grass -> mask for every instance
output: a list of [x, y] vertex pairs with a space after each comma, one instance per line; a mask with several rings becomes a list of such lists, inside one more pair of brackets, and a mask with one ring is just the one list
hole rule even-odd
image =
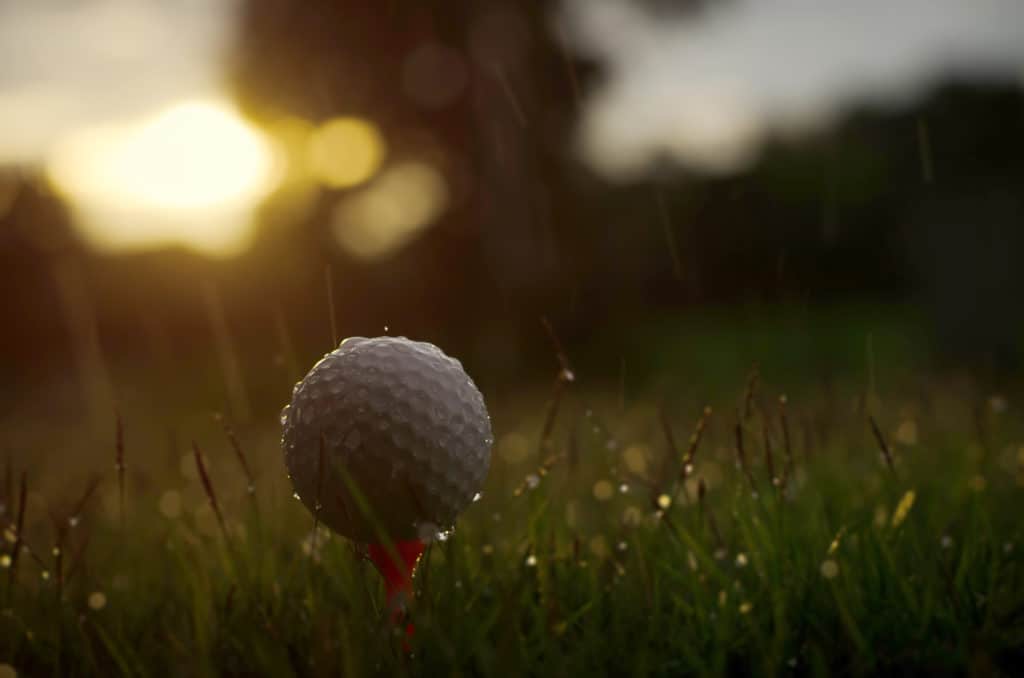
[[1024, 532], [1019, 518], [1024, 490], [1024, 426], [1010, 403], [952, 380], [919, 378], [910, 387], [853, 378], [785, 399], [771, 384], [772, 357], [731, 385], [731, 393], [706, 404], [685, 389], [629, 396], [567, 379], [568, 362], [560, 362], [557, 385], [502, 400], [493, 413], [497, 437], [491, 474], [482, 499], [468, 508], [451, 537], [430, 544], [419, 566], [410, 618], [417, 630], [411, 640], [387, 620], [382, 581], [358, 546], [327, 533], [290, 493], [270, 415], [243, 424], [211, 419], [193, 447], [181, 440], [165, 454], [159, 427], [134, 423], [137, 412], [113, 416], [103, 468], [87, 465], [80, 479], [19, 458], [30, 470], [23, 489], [17, 467], [6, 471], [0, 659], [23, 675], [696, 675], [947, 674], [1011, 672], [1024, 662]]

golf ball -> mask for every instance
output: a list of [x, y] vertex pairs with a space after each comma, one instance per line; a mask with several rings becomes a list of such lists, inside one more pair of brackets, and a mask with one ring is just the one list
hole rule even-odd
[[447, 529], [480, 490], [489, 468], [492, 434], [490, 420], [483, 397], [460, 363], [432, 344], [399, 337], [349, 338], [319, 361], [295, 387], [291, 402], [282, 413], [284, 458], [297, 496], [323, 523], [340, 534], [364, 542], [379, 542], [384, 534], [395, 540], [411, 539]]

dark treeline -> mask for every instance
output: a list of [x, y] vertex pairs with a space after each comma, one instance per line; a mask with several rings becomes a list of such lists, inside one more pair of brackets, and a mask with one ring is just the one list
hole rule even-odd
[[[857, 110], [831, 131], [802, 141], [769, 144], [755, 168], [735, 177], [712, 180], [668, 165], [645, 183], [611, 186], [582, 167], [573, 151], [575, 121], [602, 75], [600, 64], [578, 62], [560, 46], [550, 20], [551, 3], [462, 3], [397, 0], [381, 3], [248, 1], [231, 70], [235, 91], [253, 118], [267, 120], [290, 113], [315, 122], [350, 113], [373, 119], [400, 151], [403, 140], [427, 137], [443, 151], [449, 181], [465, 188], [450, 210], [417, 240], [387, 259], [368, 263], [349, 258], [333, 244], [327, 223], [337, 194], [323, 193], [311, 213], [297, 224], [269, 207], [252, 251], [230, 262], [209, 261], [181, 251], [103, 258], [84, 251], [71, 236], [65, 211], [53, 197], [26, 177], [0, 227], [0, 276], [7, 303], [0, 348], [13, 375], [51, 364], [69, 336], [52, 277], [69, 264], [88, 293], [107, 352], [133, 353], [145, 325], [171, 342], [198, 345], [210, 341], [201, 281], [215, 283], [233, 327], [255, 345], [272, 323], [270, 305], [279, 304], [301, 347], [322, 346], [327, 335], [325, 270], [329, 265], [344, 334], [379, 334], [387, 324], [392, 331], [447, 342], [453, 349], [486, 346], [504, 356], [548, 349], [536, 319], [548, 315], [570, 343], [653, 314], [678, 312], [699, 305], [763, 302], [825, 304], [850, 299], [917, 304], [932, 322], [944, 356], [1003, 368], [1014, 365], [1020, 330], [1012, 305], [1024, 290], [1024, 269], [1014, 264], [1024, 249], [1024, 100], [1018, 87], [948, 84], [911, 109], [893, 112]], [[400, 84], [403, 62], [413, 49], [427, 41], [450, 47], [463, 57], [468, 78], [460, 94], [444, 106], [426, 111], [409, 100]]]

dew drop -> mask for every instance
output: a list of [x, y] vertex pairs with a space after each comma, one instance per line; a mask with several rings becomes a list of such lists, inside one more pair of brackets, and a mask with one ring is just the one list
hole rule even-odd
[[684, 469], [685, 475], [689, 476], [693, 473], [694, 469], [694, 465], [689, 463], [685, 465]]
[[629, 492], [630, 488], [628, 484], [626, 483], [621, 483], [618, 489], [621, 494], [626, 494]]
[[294, 499], [302, 501], [301, 500], [301, 498], [297, 492], [293, 492], [293, 495], [292, 495]]
[[290, 405], [285, 405], [282, 409], [280, 413], [280, 421], [281, 425], [286, 425], [288, 420], [288, 416], [290, 408]]
[[420, 540], [426, 542], [430, 541], [438, 534], [439, 530], [438, 526], [430, 521], [416, 524], [417, 534]]
[[247, 486], [247, 492], [250, 494], [254, 494], [256, 490], [255, 484], [250, 482]]
[[535, 567], [537, 564], [537, 557], [533, 554], [529, 554], [525, 560], [525, 565], [528, 567]]
[[69, 527], [76, 527], [80, 522], [80, 517], [76, 515], [75, 516], [71, 516], [68, 520]]
[[539, 486], [540, 480], [539, 476], [535, 474], [530, 474], [525, 477], [525, 482], [528, 488], [532, 490]]
[[479, 502], [482, 498], [482, 494], [478, 492], [473, 496], [472, 501], [474, 503]]
[[97, 611], [102, 609], [106, 606], [107, 602], [105, 594], [99, 590], [90, 594], [88, 598], [88, 604], [90, 608]]

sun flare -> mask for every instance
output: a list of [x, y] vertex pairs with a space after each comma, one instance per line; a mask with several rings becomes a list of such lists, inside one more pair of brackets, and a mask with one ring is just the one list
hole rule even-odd
[[144, 249], [180, 244], [212, 255], [231, 255], [245, 248], [249, 241], [253, 211], [278, 183], [281, 173], [279, 158], [268, 139], [239, 116], [228, 104], [212, 101], [182, 102], [140, 122], [85, 128], [72, 133], [57, 145], [45, 164], [48, 178], [57, 191], [68, 199], [83, 237], [103, 250]]

